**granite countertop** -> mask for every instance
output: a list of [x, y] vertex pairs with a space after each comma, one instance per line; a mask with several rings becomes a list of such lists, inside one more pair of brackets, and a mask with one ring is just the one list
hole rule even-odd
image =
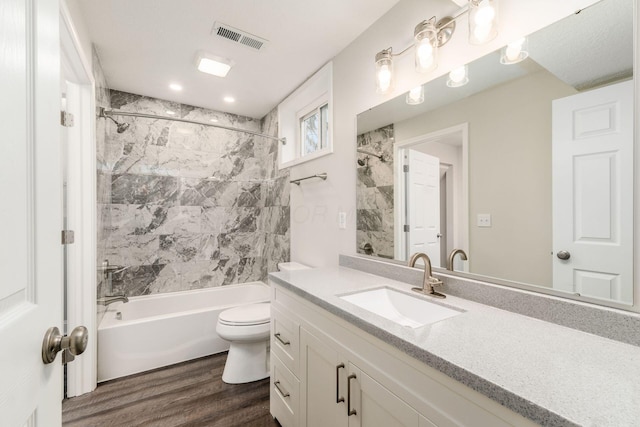
[[410, 291], [411, 285], [344, 267], [335, 267], [273, 273], [268, 277], [286, 289], [346, 320], [368, 333], [396, 347], [402, 351], [539, 424], [551, 426], [581, 425], [588, 426], [640, 426], [640, 347], [634, 346], [451, 296], [443, 300], [421, 297], [465, 312], [460, 315], [418, 328], [404, 327], [340, 299], [340, 295], [384, 286], [415, 295]]

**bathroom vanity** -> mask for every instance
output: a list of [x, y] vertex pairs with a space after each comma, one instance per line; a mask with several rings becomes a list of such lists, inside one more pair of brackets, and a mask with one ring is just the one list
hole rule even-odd
[[[440, 301], [411, 292], [409, 284], [344, 267], [337, 267], [270, 274], [272, 306], [271, 369], [271, 414], [284, 426], [468, 426], [587, 425], [633, 425], [640, 420], [640, 409], [632, 398], [640, 393], [640, 348], [452, 296]], [[426, 304], [424, 311], [433, 303], [449, 312], [443, 320], [420, 322], [402, 315], [394, 319], [379, 305], [367, 305], [367, 295], [383, 300], [389, 297], [380, 293], [401, 294]], [[401, 313], [408, 306], [399, 302]]]

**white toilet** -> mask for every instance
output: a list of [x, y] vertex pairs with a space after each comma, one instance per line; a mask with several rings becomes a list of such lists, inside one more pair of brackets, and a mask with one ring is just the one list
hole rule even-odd
[[[220, 337], [231, 342], [224, 369], [222, 379], [225, 383], [234, 384], [246, 383], [263, 379], [269, 376], [270, 303], [267, 302], [236, 307], [220, 313], [216, 327], [216, 331]], [[291, 262], [278, 264], [279, 271], [286, 271], [304, 269], [309, 268], [301, 264]]]

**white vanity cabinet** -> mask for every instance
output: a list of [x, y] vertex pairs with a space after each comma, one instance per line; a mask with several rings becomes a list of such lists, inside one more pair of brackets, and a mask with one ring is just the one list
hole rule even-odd
[[271, 414], [285, 427], [355, 427], [400, 426], [424, 427], [443, 426], [534, 426], [532, 422], [396, 349], [316, 305], [271, 282], [272, 295], [271, 378]]

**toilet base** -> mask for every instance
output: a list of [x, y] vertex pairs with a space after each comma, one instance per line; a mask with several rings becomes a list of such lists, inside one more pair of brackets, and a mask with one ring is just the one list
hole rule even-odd
[[268, 338], [267, 340], [256, 342], [232, 342], [230, 347], [222, 376], [223, 382], [230, 384], [238, 384], [256, 381], [269, 377], [269, 365]]

